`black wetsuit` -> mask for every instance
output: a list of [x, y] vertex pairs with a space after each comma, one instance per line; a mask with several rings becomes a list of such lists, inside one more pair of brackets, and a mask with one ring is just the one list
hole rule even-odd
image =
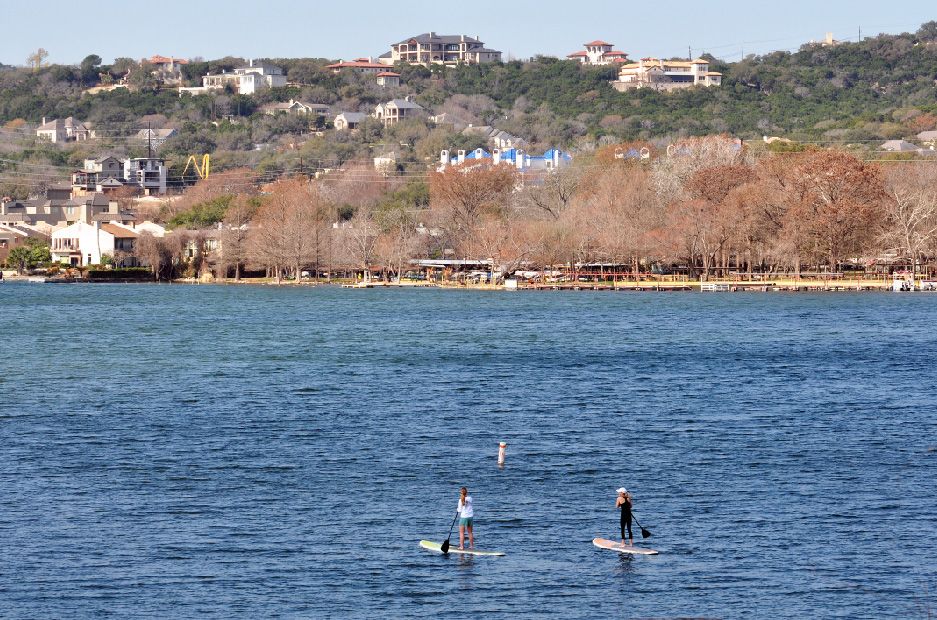
[[621, 529], [621, 537], [623, 540], [626, 538], [625, 534], [626, 528], [628, 534], [627, 539], [633, 539], [632, 528], [631, 521], [632, 523], [632, 504], [630, 498], [620, 505], [621, 515], [620, 521]]

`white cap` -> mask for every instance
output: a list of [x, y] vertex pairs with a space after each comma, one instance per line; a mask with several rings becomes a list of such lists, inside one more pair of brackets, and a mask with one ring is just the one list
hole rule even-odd
[[627, 493], [627, 489], [623, 487], [621, 487], [616, 490], [617, 493]]
[[500, 447], [504, 447], [507, 446], [507, 443], [503, 441], [502, 440], [499, 444]]

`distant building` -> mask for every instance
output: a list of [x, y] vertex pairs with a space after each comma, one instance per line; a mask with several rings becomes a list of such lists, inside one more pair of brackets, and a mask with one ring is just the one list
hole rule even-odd
[[73, 266], [88, 266], [102, 263], [104, 256], [109, 256], [115, 260], [118, 266], [131, 266], [137, 263], [131, 255], [135, 248], [135, 243], [139, 236], [132, 228], [116, 223], [103, 223], [96, 221], [89, 223], [79, 221], [66, 227], [54, 231], [51, 236], [52, 245], [51, 250], [53, 261], [66, 263]]
[[925, 145], [930, 147], [933, 150], [936, 145], [937, 147], [937, 130], [933, 130], [929, 131], [924, 131], [917, 134], [917, 138]]
[[425, 109], [418, 104], [412, 101], [408, 97], [404, 99], [396, 99], [377, 105], [373, 116], [382, 122], [385, 126], [393, 124], [405, 119], [420, 116], [425, 113]]
[[104, 193], [104, 186], [109, 191], [123, 186], [123, 166], [121, 161], [114, 157], [106, 156], [95, 159], [85, 159], [83, 168], [74, 172], [72, 176], [72, 196], [78, 196], [99, 191]]
[[627, 53], [613, 49], [613, 44], [605, 42], [601, 40], [598, 40], [583, 44], [585, 49], [567, 55], [568, 59], [580, 61], [582, 64], [595, 65], [607, 65], [614, 62], [621, 63], [627, 62]]
[[83, 122], [77, 120], [72, 117], [68, 117], [64, 119], [57, 119], [47, 122], [45, 117], [42, 119], [42, 123], [36, 131], [37, 138], [48, 140], [53, 143], [60, 143], [72, 141], [83, 141], [95, 137], [93, 131], [89, 130]]
[[13, 248], [26, 244], [31, 239], [38, 239], [48, 244], [49, 236], [40, 232], [34, 228], [23, 224], [15, 225], [8, 225], [0, 224], [0, 262], [5, 261]]
[[501, 61], [502, 52], [484, 47], [484, 43], [477, 38], [464, 35], [437, 35], [434, 31], [415, 36], [391, 45], [390, 53], [382, 55], [379, 59], [381, 63], [388, 65], [404, 62], [413, 65], [422, 65], [427, 66], [435, 64], [449, 65], [476, 64]]
[[184, 93], [196, 95], [223, 89], [229, 85], [240, 94], [251, 95], [261, 90], [286, 86], [287, 80], [281, 68], [272, 65], [256, 63], [252, 59], [248, 66], [236, 68], [232, 73], [209, 74], [202, 77], [202, 87], [183, 87], [179, 88], [180, 95]]
[[125, 184], [137, 187], [146, 195], [165, 194], [167, 186], [167, 170], [164, 159], [158, 158], [141, 158], [129, 158], [123, 162], [124, 171], [123, 180]]
[[330, 109], [328, 105], [316, 103], [307, 103], [291, 99], [287, 102], [275, 102], [266, 104], [260, 107], [260, 111], [268, 115], [284, 114], [297, 115], [315, 115], [324, 117], [328, 116]]
[[0, 225], [10, 226], [29, 227], [41, 232], [50, 233], [53, 229], [67, 226], [79, 221], [88, 223], [95, 222], [116, 222], [133, 225], [136, 219], [133, 213], [120, 210], [118, 202], [101, 193], [92, 193], [82, 196], [74, 195], [70, 187], [50, 187], [40, 196], [24, 200], [8, 201], [0, 203]]
[[393, 172], [397, 164], [398, 156], [395, 151], [388, 151], [378, 156], [373, 159], [374, 167], [377, 171], [387, 174]]
[[709, 71], [709, 61], [698, 59], [691, 61], [667, 61], [654, 58], [645, 58], [636, 63], [627, 63], [620, 66], [618, 79], [610, 83], [616, 90], [623, 91], [631, 89], [648, 87], [660, 90], [668, 90], [698, 86], [721, 86], [722, 73]]
[[365, 58], [359, 58], [352, 61], [341, 61], [325, 67], [333, 73], [352, 72], [370, 74], [377, 74], [387, 71], [387, 65], [373, 61], [369, 56]]
[[156, 129], [148, 128], [137, 132], [136, 136], [139, 143], [145, 146], [150, 146], [154, 149], [158, 149], [170, 138], [176, 135], [177, 131], [173, 128], [160, 128]]
[[361, 122], [363, 122], [367, 115], [363, 113], [353, 112], [343, 112], [335, 117], [334, 122], [335, 129], [340, 131], [349, 130], [356, 130]]
[[397, 73], [389, 71], [382, 71], [376, 75], [376, 83], [380, 86], [385, 87], [400, 87], [400, 79], [401, 75]]
[[569, 164], [572, 160], [572, 156], [568, 153], [555, 149], [548, 150], [541, 155], [532, 155], [521, 149], [494, 149], [490, 151], [480, 148], [473, 151], [457, 150], [454, 157], [450, 150], [441, 151], [439, 164], [437, 170], [442, 171], [449, 166], [482, 163], [493, 165], [509, 165], [523, 172], [532, 171], [547, 171], [556, 170]]
[[155, 55], [147, 59], [143, 59], [140, 63], [150, 63], [154, 68], [154, 73], [164, 84], [181, 84], [183, 79], [181, 67], [190, 63], [187, 59], [161, 56], [162, 55]]
[[882, 151], [900, 153], [921, 153], [925, 150], [916, 145], [903, 140], [889, 140], [880, 145], [879, 150]]
[[469, 126], [462, 130], [462, 134], [468, 136], [477, 136], [485, 138], [490, 146], [498, 149], [527, 148], [527, 141], [502, 130], [489, 126], [475, 126], [470, 124]]

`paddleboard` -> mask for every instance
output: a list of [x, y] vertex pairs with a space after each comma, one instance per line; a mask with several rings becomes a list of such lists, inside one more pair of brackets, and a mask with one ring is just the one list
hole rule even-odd
[[639, 555], [657, 555], [659, 552], [653, 549], [638, 547], [631, 545], [626, 545], [622, 546], [620, 541], [615, 541], [599, 538], [595, 538], [592, 542], [597, 547], [623, 553]]
[[[504, 556], [505, 553], [497, 551], [481, 551], [473, 549], [466, 549], [460, 550], [457, 545], [449, 547], [448, 553], [453, 554], [459, 554], [481, 556]], [[425, 540], [421, 540], [419, 544], [424, 548], [435, 552], [442, 553], [442, 543]]]

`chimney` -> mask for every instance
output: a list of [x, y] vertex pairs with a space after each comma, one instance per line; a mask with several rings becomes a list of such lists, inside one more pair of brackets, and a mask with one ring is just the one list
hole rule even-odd
[[42, 125], [45, 125], [47, 121], [46, 122], [46, 117], [42, 117]]
[[250, 60], [249, 58], [249, 66], [252, 67], [254, 66], [254, 61], [252, 57]]
[[440, 163], [444, 166], [448, 165], [450, 162], [449, 150], [442, 150], [440, 156]]
[[457, 155], [459, 165], [460, 164], [464, 163], [466, 154], [465, 150], [458, 150]]
[[433, 31], [430, 32], [430, 37], [433, 38], [437, 37], [436, 36], [436, 33]]
[[493, 162], [494, 166], [500, 164], [501, 158], [501, 153], [500, 149], [493, 149], [492, 154]]
[[523, 169], [524, 167], [525, 152], [520, 149], [515, 150], [516, 156], [516, 165], [517, 169]]

